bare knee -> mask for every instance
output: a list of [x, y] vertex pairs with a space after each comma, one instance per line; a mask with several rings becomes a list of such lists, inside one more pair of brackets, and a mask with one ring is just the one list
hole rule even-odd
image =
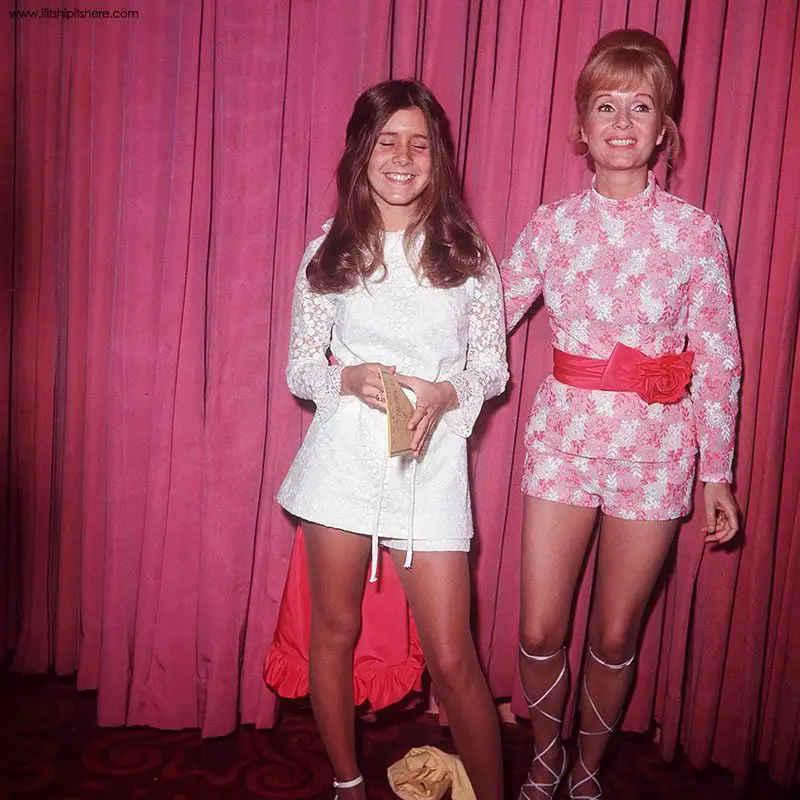
[[565, 625], [550, 625], [539, 621], [523, 622], [520, 631], [520, 645], [524, 653], [533, 656], [545, 656], [554, 653], [564, 646], [566, 637], [566, 630]]
[[461, 646], [455, 644], [438, 648], [432, 652], [425, 652], [426, 664], [432, 679], [438, 690], [443, 694], [454, 693], [462, 693], [480, 671], [473, 645]]
[[627, 661], [635, 652], [637, 641], [637, 631], [628, 629], [623, 626], [606, 626], [596, 631], [593, 631], [590, 637], [590, 645], [594, 654], [601, 660], [610, 664], [621, 664]]
[[360, 634], [361, 626], [360, 607], [358, 613], [346, 612], [336, 614], [329, 609], [312, 614], [311, 629], [311, 641], [314, 646], [323, 647], [328, 650], [345, 651], [354, 648]]

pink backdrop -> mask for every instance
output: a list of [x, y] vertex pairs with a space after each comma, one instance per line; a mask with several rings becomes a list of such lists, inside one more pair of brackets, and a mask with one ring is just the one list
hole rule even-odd
[[[14, 669], [78, 674], [79, 687], [99, 690], [99, 721], [105, 725], [200, 726], [206, 735], [225, 734], [240, 720], [267, 727], [275, 720], [276, 700], [260, 682], [263, 659], [275, 622], [292, 543], [292, 524], [272, 500], [310, 415], [287, 392], [283, 377], [293, 279], [303, 247], [331, 211], [333, 173], [353, 99], [366, 86], [390, 76], [418, 76], [433, 87], [451, 116], [469, 197], [492, 248], [501, 258], [536, 205], [586, 186], [590, 175], [566, 144], [576, 73], [597, 35], [625, 24], [657, 32], [678, 56], [685, 83], [683, 158], [668, 186], [721, 217], [731, 250], [745, 365], [736, 480], [744, 519], [742, 546], [730, 552], [704, 550], [695, 519], [685, 524], [670, 577], [649, 618], [627, 727], [641, 730], [658, 721], [667, 758], [680, 743], [698, 767], [713, 760], [735, 770], [742, 781], [754, 760], [768, 761], [773, 778], [787, 785], [798, 778], [800, 752], [800, 604], [800, 362], [796, 357], [800, 299], [800, 56], [797, 0], [502, 0], [222, 0], [173, 3], [140, 0], [133, 20], [10, 21], [11, 0], [1, 0], [0, 176], [6, 213], [0, 217], [0, 486], [0, 543], [2, 651], [14, 648]], [[549, 363], [545, 315], [539, 313], [511, 339], [512, 389], [483, 416], [474, 451], [477, 634], [494, 692], [520, 708], [515, 669], [522, 426], [533, 394]], [[583, 626], [575, 629], [572, 659], [582, 651]]]

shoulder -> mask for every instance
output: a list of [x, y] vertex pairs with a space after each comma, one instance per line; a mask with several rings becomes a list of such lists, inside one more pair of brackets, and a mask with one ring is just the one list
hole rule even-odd
[[659, 189], [658, 200], [658, 208], [680, 221], [696, 229], [711, 230], [719, 227], [719, 222], [716, 216], [682, 198], [672, 194], [663, 189]]
[[322, 226], [322, 233], [307, 243], [306, 247], [301, 260], [300, 270], [304, 270], [318, 250], [327, 236], [331, 226], [332, 220], [327, 220]]
[[713, 214], [681, 198], [660, 189], [657, 208], [661, 213], [661, 222], [677, 227], [679, 238], [694, 255], [705, 257], [716, 257], [720, 255], [727, 259], [727, 245], [719, 219]]
[[493, 253], [490, 247], [486, 241], [481, 240], [485, 255], [478, 278], [490, 282], [494, 282], [499, 280], [499, 272], [497, 262]]
[[499, 281], [499, 273], [497, 264], [491, 249], [486, 241], [479, 235], [477, 239], [481, 246], [483, 255], [479, 260], [479, 265], [474, 273], [470, 275], [461, 283], [453, 287], [456, 291], [464, 289], [471, 295], [482, 287]]
[[310, 291], [307, 272], [310, 262], [319, 249], [326, 237], [328, 232], [328, 227], [323, 226], [323, 233], [308, 242], [303, 253], [296, 275], [295, 284], [295, 290], [304, 293]]
[[567, 221], [578, 217], [588, 209], [589, 199], [589, 190], [585, 190], [551, 202], [540, 205], [528, 224], [535, 235], [539, 235], [548, 230], [552, 230]]
[[327, 220], [322, 226], [322, 233], [307, 243], [303, 259], [307, 263], [317, 251], [329, 233], [332, 222], [332, 220]]
[[590, 197], [590, 190], [586, 189], [572, 194], [558, 200], [542, 205], [536, 213], [546, 217], [554, 218], [579, 213], [586, 209], [588, 205]]
[[522, 253], [530, 251], [541, 252], [546, 249], [552, 242], [554, 235], [574, 229], [577, 224], [579, 215], [588, 207], [589, 195], [588, 189], [552, 202], [540, 205], [533, 215], [524, 226], [516, 239], [510, 258], [519, 261], [522, 257]]

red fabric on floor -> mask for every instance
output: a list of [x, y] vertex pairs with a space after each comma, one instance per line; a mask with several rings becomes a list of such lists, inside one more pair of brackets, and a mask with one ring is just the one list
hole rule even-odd
[[[418, 635], [402, 588], [388, 553], [380, 550], [379, 582], [366, 584], [362, 606], [362, 630], [354, 654], [354, 695], [356, 704], [368, 703], [376, 711], [400, 701], [411, 691], [420, 691], [424, 661]], [[298, 529], [296, 536], [274, 637], [267, 654], [264, 669], [264, 681], [281, 696], [289, 698], [303, 697], [309, 693], [308, 650], [310, 630], [310, 602], [306, 555], [302, 530]]]

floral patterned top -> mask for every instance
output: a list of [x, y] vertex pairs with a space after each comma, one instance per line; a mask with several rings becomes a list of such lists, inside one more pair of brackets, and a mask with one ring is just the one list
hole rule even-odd
[[646, 403], [636, 393], [581, 389], [546, 378], [536, 395], [526, 431], [526, 447], [537, 450], [537, 443], [568, 454], [644, 462], [664, 462], [700, 454], [699, 475], [704, 482], [730, 482], [741, 371], [740, 351], [731, 291], [728, 256], [721, 228], [716, 218], [659, 188], [651, 172], [646, 189], [636, 197], [618, 201], [603, 196], [593, 188], [540, 208], [521, 232], [510, 256], [502, 264], [507, 330], [513, 329], [542, 292], [556, 348], [570, 354], [607, 360], [618, 341], [651, 357], [681, 353], [685, 348], [695, 353], [689, 394], [676, 404]]

